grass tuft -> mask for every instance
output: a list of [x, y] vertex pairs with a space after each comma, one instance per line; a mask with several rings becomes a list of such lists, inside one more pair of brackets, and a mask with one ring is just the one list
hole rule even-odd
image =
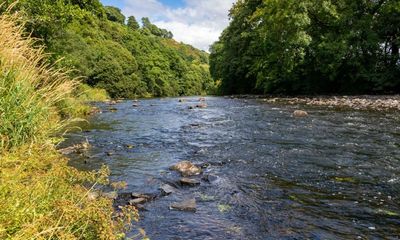
[[26, 144], [30, 144], [44, 140], [62, 126], [67, 121], [61, 121], [57, 104], [69, 97], [79, 82], [70, 79], [64, 71], [54, 69], [46, 62], [46, 56], [42, 47], [34, 48], [34, 39], [22, 37], [23, 27], [15, 24], [20, 20], [14, 15], [10, 16], [5, 14], [0, 16], [0, 123], [0, 150], [11, 149]]

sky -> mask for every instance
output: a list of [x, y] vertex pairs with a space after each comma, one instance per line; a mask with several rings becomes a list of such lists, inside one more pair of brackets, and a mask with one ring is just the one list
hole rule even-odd
[[148, 17], [155, 24], [161, 28], [169, 29], [174, 35], [174, 39], [192, 45], [197, 48], [208, 51], [210, 45], [218, 39], [222, 31], [229, 23], [228, 13], [233, 3], [237, 0], [101, 0], [104, 5], [108, 5], [115, 6], [121, 9], [123, 14], [127, 17], [133, 15], [139, 22], [142, 17]]

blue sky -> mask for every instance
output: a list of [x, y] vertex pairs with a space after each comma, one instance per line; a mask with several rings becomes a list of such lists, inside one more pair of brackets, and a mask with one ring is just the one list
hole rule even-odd
[[[183, 7], [185, 6], [185, 2], [182, 0], [160, 0], [161, 3], [172, 8], [176, 8]], [[101, 2], [105, 5], [111, 6], [115, 6], [121, 9], [125, 6], [124, 1], [118, 0], [101, 0]]]
[[151, 21], [160, 27], [165, 28], [173, 32], [175, 39], [192, 45], [200, 49], [208, 51], [210, 45], [217, 40], [222, 31], [229, 24], [228, 15], [229, 10], [236, 0], [100, 0], [105, 5], [109, 5], [119, 7], [125, 16], [134, 16], [139, 20], [143, 17], [149, 17]]

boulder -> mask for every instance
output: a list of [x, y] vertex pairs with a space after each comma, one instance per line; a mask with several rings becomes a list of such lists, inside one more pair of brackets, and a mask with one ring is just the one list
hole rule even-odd
[[198, 167], [188, 161], [182, 161], [178, 163], [170, 168], [172, 170], [177, 171], [182, 174], [182, 176], [186, 177], [189, 176], [193, 176], [201, 174], [202, 172], [201, 168]]
[[184, 185], [193, 186], [200, 185], [200, 181], [196, 180], [197, 179], [185, 178], [181, 178], [180, 181], [181, 184]]
[[202, 97], [198, 99], [200, 100], [198, 101], [205, 102], [206, 100], [206, 98]]
[[293, 117], [307, 117], [308, 115], [309, 114], [305, 111], [301, 110], [296, 110], [295, 112], [294, 110]]
[[132, 107], [139, 107], [139, 104], [135, 103], [133, 105], [132, 103]]
[[177, 190], [176, 188], [168, 184], [165, 184], [161, 186], [160, 189], [162, 192], [162, 194], [167, 195], [171, 194], [176, 192]]
[[197, 208], [196, 201], [193, 197], [193, 199], [184, 200], [184, 201], [171, 204], [170, 209], [182, 211], [196, 212]]

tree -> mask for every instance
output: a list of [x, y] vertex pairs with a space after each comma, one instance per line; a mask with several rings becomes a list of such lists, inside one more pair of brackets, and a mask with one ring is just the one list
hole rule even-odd
[[128, 17], [128, 19], [127, 26], [132, 30], [138, 30], [140, 27], [134, 16], [132, 16]]
[[302, 1], [288, 0], [239, 0], [230, 11], [231, 22], [221, 35], [219, 40], [211, 47], [210, 64], [211, 74], [215, 80], [222, 80], [221, 90], [225, 93], [246, 93], [253, 92], [299, 94], [352, 93], [367, 93], [400, 92], [400, 2], [395, 0], [358, 1], [350, 0], [306, 0]]
[[120, 9], [112, 6], [106, 6], [105, 9], [107, 17], [108, 20], [122, 24], [126, 23], [125, 22], [125, 16], [122, 14]]

